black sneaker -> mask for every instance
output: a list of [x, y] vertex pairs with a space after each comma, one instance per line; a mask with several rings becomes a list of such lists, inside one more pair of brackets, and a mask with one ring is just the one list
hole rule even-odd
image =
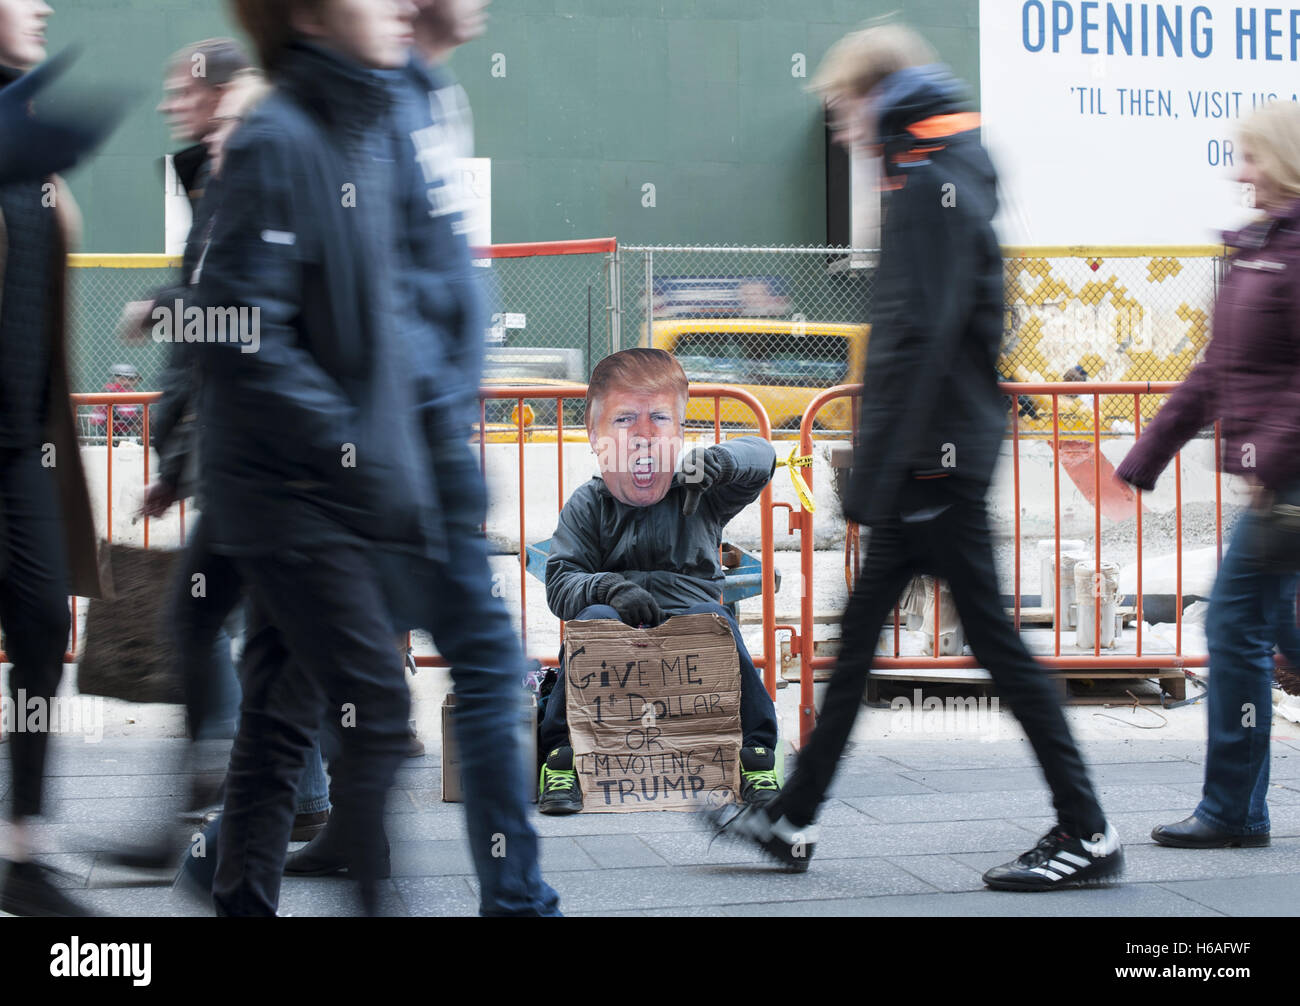
[[71, 899], [52, 883], [51, 877], [57, 872], [48, 867], [30, 862], [9, 862], [0, 896], [0, 911], [11, 915], [33, 917], [88, 917], [91, 913]]
[[1011, 863], [995, 867], [984, 874], [983, 880], [989, 887], [999, 890], [1031, 892], [1070, 888], [1105, 882], [1120, 875], [1123, 869], [1123, 852], [1116, 830], [1108, 823], [1105, 832], [1093, 841], [1087, 841], [1071, 836], [1058, 826], [1040, 839], [1036, 846]]
[[703, 812], [715, 839], [720, 838], [743, 843], [755, 848], [793, 872], [807, 871], [814, 851], [817, 838], [817, 828], [814, 824], [798, 828], [783, 817], [775, 821], [770, 817], [765, 804], [747, 804], [737, 812], [732, 804]]
[[741, 773], [741, 798], [744, 803], [758, 805], [769, 803], [779, 795], [780, 787], [775, 770], [775, 753], [772, 749], [763, 747], [742, 747], [740, 751]]
[[562, 746], [551, 751], [542, 767], [539, 780], [539, 812], [548, 815], [565, 815], [580, 812], [583, 808], [583, 801], [574, 767], [574, 755], [572, 747]]

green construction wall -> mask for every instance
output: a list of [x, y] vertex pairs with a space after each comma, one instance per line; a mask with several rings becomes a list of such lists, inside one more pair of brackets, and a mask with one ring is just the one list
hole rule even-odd
[[[863, 20], [901, 7], [894, 0], [494, 0], [487, 35], [457, 52], [452, 63], [474, 106], [479, 155], [492, 157], [492, 240], [510, 242], [614, 235], [624, 243], [822, 243], [825, 239], [823, 137], [819, 104], [792, 72], [794, 54], [803, 53], [810, 75], [831, 42]], [[102, 83], [128, 82], [142, 88], [139, 102], [102, 153], [68, 177], [85, 217], [84, 251], [159, 252], [163, 242], [161, 157], [174, 148], [156, 110], [163, 60], [186, 42], [233, 31], [222, 4], [213, 0], [54, 0], [49, 35], [53, 52], [76, 40], [86, 47], [76, 77]], [[906, 20], [923, 31], [974, 92], [978, 81], [977, 0], [916, 0], [905, 7]], [[642, 206], [642, 185], [655, 185], [655, 207]], [[504, 57], [505, 76], [492, 75]]]

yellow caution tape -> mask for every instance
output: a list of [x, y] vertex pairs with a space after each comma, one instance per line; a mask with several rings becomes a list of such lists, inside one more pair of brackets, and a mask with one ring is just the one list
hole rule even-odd
[[811, 514], [815, 512], [815, 503], [806, 481], [797, 473], [796, 468], [809, 467], [813, 464], [813, 455], [796, 456], [797, 447], [791, 450], [789, 458], [777, 462], [777, 467], [786, 467], [788, 471], [796, 493], [804, 510]]

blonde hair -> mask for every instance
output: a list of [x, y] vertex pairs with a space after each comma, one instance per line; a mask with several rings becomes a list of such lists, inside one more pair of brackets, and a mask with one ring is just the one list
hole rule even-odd
[[1289, 101], [1275, 101], [1260, 108], [1243, 121], [1239, 132], [1240, 142], [1250, 149], [1262, 174], [1272, 182], [1289, 198], [1300, 198], [1300, 105]]
[[938, 62], [938, 56], [932, 46], [917, 32], [904, 24], [894, 22], [872, 25], [852, 32], [836, 42], [826, 54], [807, 89], [829, 97], [864, 97], [886, 77], [903, 69]]
[[247, 68], [236, 73], [229, 81], [227, 93], [223, 100], [230, 102], [231, 107], [225, 108], [226, 114], [245, 119], [256, 106], [271, 90], [272, 86], [261, 71], [256, 68]]

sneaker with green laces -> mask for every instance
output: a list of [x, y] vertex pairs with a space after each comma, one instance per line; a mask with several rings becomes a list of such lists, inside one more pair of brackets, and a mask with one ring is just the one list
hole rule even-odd
[[741, 771], [741, 799], [744, 804], [759, 806], [769, 803], [779, 795], [780, 787], [775, 770], [775, 753], [772, 749], [764, 747], [742, 747], [740, 751]]
[[548, 815], [565, 815], [580, 812], [584, 806], [574, 767], [574, 755], [572, 747], [564, 746], [551, 750], [540, 772], [539, 787], [539, 812]]

